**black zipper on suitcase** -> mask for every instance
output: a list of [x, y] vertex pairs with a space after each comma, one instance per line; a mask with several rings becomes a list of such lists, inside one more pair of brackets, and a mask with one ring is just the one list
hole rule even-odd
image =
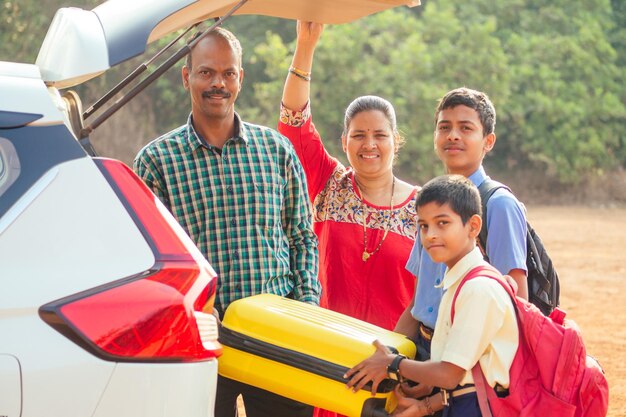
[[[220, 330], [219, 342], [226, 346], [270, 360], [327, 378], [342, 383], [347, 383], [343, 376], [350, 368], [346, 367], [305, 354], [292, 350], [276, 346], [270, 343], [262, 341], [232, 330], [222, 326]], [[398, 382], [390, 379], [385, 379], [378, 386], [377, 393], [387, 393], [393, 390], [393, 389]], [[362, 388], [371, 392], [371, 381]], [[393, 350], [397, 352], [395, 348]]]

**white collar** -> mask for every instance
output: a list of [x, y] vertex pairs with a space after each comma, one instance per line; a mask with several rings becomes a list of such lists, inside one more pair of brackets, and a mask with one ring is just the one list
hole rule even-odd
[[468, 253], [462, 258], [451, 268], [447, 268], [442, 282], [436, 287], [442, 287], [446, 290], [459, 281], [473, 268], [479, 265], [486, 263], [480, 250], [478, 247], [474, 247], [474, 249]]

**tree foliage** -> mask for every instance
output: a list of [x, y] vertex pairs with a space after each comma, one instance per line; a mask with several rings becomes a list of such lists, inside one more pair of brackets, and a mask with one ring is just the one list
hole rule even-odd
[[[410, 181], [422, 183], [443, 171], [433, 152], [433, 112], [438, 98], [454, 87], [465, 86], [485, 91], [490, 95], [498, 111], [496, 148], [486, 162], [492, 171], [512, 173], [533, 170], [558, 183], [574, 185], [624, 169], [626, 165], [626, 6], [622, 0], [438, 0], [413, 9], [400, 8], [370, 16], [355, 22], [327, 27], [317, 51], [313, 70], [312, 103], [315, 122], [331, 152], [345, 161], [340, 146], [344, 110], [351, 100], [363, 94], [377, 94], [389, 99], [395, 105], [399, 127], [407, 139], [395, 167], [400, 176]], [[295, 22], [258, 16], [235, 16], [224, 25], [237, 34], [244, 48], [245, 81], [237, 106], [244, 119], [271, 126], [276, 126], [280, 96], [294, 46]], [[124, 142], [133, 144], [123, 152], [133, 153], [154, 136], [185, 122], [189, 109], [189, 99], [179, 80], [181, 63], [160, 79], [143, 94], [139, 123], [136, 110], [127, 117], [130, 128], [119, 128]], [[49, 21], [63, 1], [0, 0], [3, 9], [0, 37], [0, 59], [33, 62]], [[83, 87], [81, 93], [93, 100], [97, 90], [102, 94], [124, 75], [113, 71]], [[81, 0], [73, 4], [91, 9], [96, 0]], [[127, 162], [133, 155], [120, 155], [116, 145], [110, 152]], [[136, 62], [121, 67], [128, 72]], [[165, 40], [150, 49], [155, 50], [165, 44]]]
[[[513, 171], [522, 167], [544, 172], [547, 177], [565, 184], [575, 184], [625, 167], [626, 121], [623, 44], [625, 8], [619, 2], [604, 0], [577, 1], [515, 0], [459, 2], [442, 0], [425, 4], [418, 13], [408, 9], [396, 9], [350, 24], [327, 28], [316, 54], [312, 102], [316, 123], [334, 154], [341, 156], [338, 139], [341, 131], [343, 110], [352, 99], [363, 94], [378, 94], [391, 100], [396, 108], [399, 124], [408, 141], [401, 153], [397, 168], [406, 177], [418, 183], [442, 171], [432, 151], [433, 112], [437, 99], [450, 89], [462, 85], [485, 91], [490, 95], [498, 111], [498, 143], [488, 163], [500, 171]], [[255, 88], [257, 103], [251, 105], [265, 114], [275, 112], [293, 46], [269, 34], [255, 50], [256, 59], [265, 61], [265, 73], [272, 75]]]

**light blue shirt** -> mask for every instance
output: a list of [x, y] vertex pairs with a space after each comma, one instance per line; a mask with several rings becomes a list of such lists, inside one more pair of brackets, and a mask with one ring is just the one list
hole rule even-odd
[[[527, 270], [526, 263], [526, 236], [527, 232], [525, 211], [523, 206], [513, 194], [503, 189], [498, 189], [491, 197], [487, 204], [487, 223], [482, 227], [487, 227], [488, 233], [486, 249], [491, 264], [503, 274], [515, 269]], [[418, 278], [415, 296], [415, 302], [411, 313], [414, 318], [431, 328], [435, 327], [439, 306], [443, 293], [443, 289], [440, 285], [446, 272], [446, 264], [433, 262], [422, 245], [418, 235], [405, 268]], [[468, 178], [478, 187], [488, 178], [482, 166]]]

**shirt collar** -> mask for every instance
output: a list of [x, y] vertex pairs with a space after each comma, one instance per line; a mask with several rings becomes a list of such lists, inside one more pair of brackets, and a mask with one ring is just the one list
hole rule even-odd
[[[191, 146], [193, 150], [197, 149], [198, 147], [203, 146], [209, 150], [215, 147], [211, 145], [198, 133], [193, 125], [193, 117], [191, 112], [188, 117], [187, 124], [187, 136]], [[243, 127], [243, 123], [240, 117], [237, 112], [234, 113], [235, 123], [235, 129], [234, 136], [227, 141], [240, 139], [246, 144], [249, 140], [249, 135]]]
[[485, 262], [479, 247], [474, 247], [474, 249], [467, 254], [451, 268], [446, 269], [445, 275], [441, 283], [436, 287], [443, 287], [444, 291], [448, 289], [463, 278], [472, 268]]
[[489, 177], [486, 174], [484, 167], [481, 165], [475, 172], [468, 177], [472, 183], [478, 187], [479, 186]]

